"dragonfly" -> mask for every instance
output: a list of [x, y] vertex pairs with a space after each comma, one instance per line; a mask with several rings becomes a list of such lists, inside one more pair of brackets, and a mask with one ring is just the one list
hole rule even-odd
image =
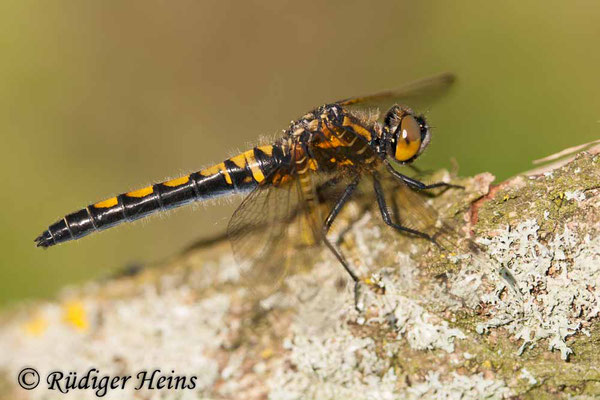
[[[427, 240], [450, 251], [458, 241], [457, 230], [439, 221], [437, 212], [414, 192], [438, 188], [462, 188], [445, 182], [427, 184], [399, 172], [397, 166], [410, 165], [424, 152], [431, 140], [431, 129], [425, 117], [402, 105], [394, 103], [380, 119], [378, 112], [368, 111], [370, 106], [384, 102], [434, 98], [447, 91], [455, 77], [450, 74], [443, 74], [405, 85], [398, 89], [338, 101], [317, 107], [291, 123], [280, 138], [269, 144], [260, 145], [215, 165], [187, 175], [108, 198], [67, 215], [53, 224], [35, 239], [37, 246], [45, 248], [84, 237], [88, 234], [190, 203], [236, 194], [245, 196], [231, 218], [227, 230], [235, 258], [245, 266], [245, 275], [254, 286], [277, 287], [293, 268], [296, 259], [294, 250], [300, 244], [311, 246], [324, 245], [335, 257], [357, 286], [362, 279], [342, 251], [338, 243], [329, 237], [331, 227], [343, 209], [353, 197], [372, 193], [383, 222], [398, 232]], [[392, 206], [386, 191], [391, 187], [400, 195], [400, 209]], [[470, 251], [481, 255], [480, 247], [471, 241]]]

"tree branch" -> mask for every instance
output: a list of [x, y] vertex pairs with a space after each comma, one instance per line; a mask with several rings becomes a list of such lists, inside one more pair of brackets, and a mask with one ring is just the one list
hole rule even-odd
[[[108, 389], [108, 394], [120, 398], [139, 396], [158, 398], [159, 390], [135, 390], [137, 372], [159, 368], [165, 376], [196, 376], [194, 389], [163, 390], [164, 398], [360, 399], [371, 398], [549, 398], [600, 394], [599, 344], [600, 280], [600, 241], [597, 228], [600, 217], [600, 168], [595, 148], [564, 163], [535, 174], [519, 176], [492, 187], [490, 173], [452, 181], [467, 187], [464, 191], [452, 189], [428, 200], [443, 218], [473, 237], [490, 258], [488, 267], [477, 265], [481, 261], [468, 256], [466, 241], [452, 253], [443, 252], [426, 241], [403, 237], [384, 225], [375, 211], [363, 213], [358, 205], [351, 207], [337, 232], [345, 231], [342, 247], [366, 278], [363, 293], [364, 313], [354, 310], [353, 292], [340, 266], [326, 251], [311, 254], [311, 269], [288, 277], [283, 289], [257, 303], [250, 288], [245, 286], [226, 240], [197, 246], [159, 266], [135, 273], [64, 290], [54, 301], [25, 304], [5, 312], [0, 318], [0, 388], [6, 398], [38, 399], [58, 392], [43, 388], [45, 378], [52, 370], [75, 371], [81, 378], [92, 366], [100, 371], [97, 375], [133, 375], [125, 389]], [[16, 386], [16, 375], [26, 364], [38, 369], [43, 383], [36, 390], [26, 391]], [[498, 273], [498, 264], [510, 270], [518, 285], [514, 292]], [[80, 390], [76, 398], [95, 398], [94, 389]], [[442, 170], [431, 179], [438, 180], [446, 174]]]

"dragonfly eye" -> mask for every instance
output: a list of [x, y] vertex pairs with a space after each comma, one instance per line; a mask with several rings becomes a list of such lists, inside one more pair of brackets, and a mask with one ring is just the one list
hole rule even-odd
[[424, 118], [420, 116], [415, 116], [410, 109], [406, 109], [399, 106], [394, 106], [388, 112], [385, 118], [386, 146], [386, 152], [388, 156], [393, 158], [400, 163], [408, 163], [414, 160], [425, 148], [429, 142], [429, 128]]
[[394, 133], [394, 137], [396, 146], [394, 154], [395, 161], [404, 162], [408, 161], [417, 155], [421, 147], [421, 126], [414, 117], [410, 115], [406, 115], [401, 119], [400, 124], [398, 124]]

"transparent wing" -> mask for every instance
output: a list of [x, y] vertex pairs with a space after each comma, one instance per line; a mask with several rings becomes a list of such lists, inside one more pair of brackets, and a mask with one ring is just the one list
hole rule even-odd
[[452, 84], [456, 79], [454, 75], [450, 73], [444, 73], [406, 84], [399, 88], [380, 92], [364, 96], [353, 97], [336, 102], [343, 106], [374, 107], [386, 108], [396, 103], [418, 108], [428, 106], [447, 93]]
[[[487, 254], [479, 244], [461, 234], [460, 226], [449, 219], [442, 220], [436, 210], [426, 202], [426, 197], [412, 189], [408, 185], [391, 174], [383, 167], [379, 175], [386, 193], [388, 207], [394, 221], [402, 226], [422, 232], [430, 236], [438, 247], [451, 256], [461, 253], [461, 249], [465, 249], [475, 270], [479, 271], [485, 276], [493, 275], [502, 279], [515, 294], [519, 295], [516, 282], [509, 270], [499, 262]], [[442, 273], [446, 271], [434, 271], [434, 273]]]
[[233, 215], [228, 226], [227, 233], [231, 243], [234, 255], [242, 271], [242, 275], [251, 290], [261, 297], [266, 297], [278, 288], [289, 271], [288, 256], [294, 243], [294, 234], [291, 224], [296, 214], [303, 214], [303, 205], [295, 184], [291, 183], [282, 187], [278, 187], [267, 184], [262, 184], [255, 188], [242, 202]]
[[332, 198], [340, 191], [339, 186], [345, 184], [346, 179], [322, 173], [314, 173], [310, 176], [317, 195], [317, 204], [309, 204], [304, 198], [297, 179], [293, 179], [283, 186], [275, 186], [268, 184], [259, 185], [244, 199], [231, 218], [227, 231], [235, 258], [240, 265], [243, 278], [256, 297], [261, 298], [267, 297], [279, 288], [288, 274], [298, 272], [311, 267], [307, 250], [321, 243], [321, 228]]

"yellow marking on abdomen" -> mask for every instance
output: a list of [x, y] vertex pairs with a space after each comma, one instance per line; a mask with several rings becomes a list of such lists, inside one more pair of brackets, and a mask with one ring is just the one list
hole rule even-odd
[[212, 176], [221, 173], [223, 174], [227, 183], [227, 184], [231, 185], [233, 183], [230, 174], [228, 173], [224, 163], [220, 163], [218, 164], [200, 171], [199, 173], [204, 176]]
[[162, 184], [165, 186], [172, 187], [176, 187], [185, 184], [189, 182], [189, 175], [188, 175], [164, 182]]
[[118, 204], [118, 200], [117, 197], [114, 197], [110, 198], [94, 204], [94, 207], [97, 208], [109, 208], [114, 206]]
[[153, 186], [149, 186], [144, 188], [130, 192], [124, 194], [129, 197], [141, 198], [153, 193]]
[[[254, 155], [254, 150], [251, 150], [244, 153], [246, 160], [248, 166], [249, 166], [254, 179], [258, 183], [264, 182], [265, 177], [261, 169], [259, 164]], [[268, 147], [272, 149], [272, 146], [264, 146]]]
[[261, 146], [257, 147], [258, 149], [264, 153], [269, 156], [272, 156], [273, 148], [273, 146], [271, 145], [264, 145], [266, 146]]
[[347, 126], [353, 128], [355, 132], [359, 135], [363, 137], [368, 141], [372, 140], [371, 139], [371, 135], [370, 131], [366, 129], [362, 126], [353, 122], [351, 119], [346, 116], [345, 116], [342, 123], [343, 126]]
[[248, 151], [243, 153], [236, 156], [230, 158], [229, 161], [233, 162], [234, 164], [240, 168], [245, 168], [247, 164], [247, 156]]
[[[256, 182], [260, 183], [265, 179], [264, 175], [260, 168], [259, 164], [256, 160], [254, 154], [254, 150], [249, 150], [229, 159], [232, 162], [237, 166], [242, 169], [248, 167], [250, 168], [253, 177]], [[272, 146], [262, 146], [267, 147], [272, 151]]]
[[262, 183], [260, 182], [264, 181], [265, 177], [258, 164], [258, 163], [254, 164], [251, 164], [250, 166], [252, 174], [254, 178], [257, 183]]

